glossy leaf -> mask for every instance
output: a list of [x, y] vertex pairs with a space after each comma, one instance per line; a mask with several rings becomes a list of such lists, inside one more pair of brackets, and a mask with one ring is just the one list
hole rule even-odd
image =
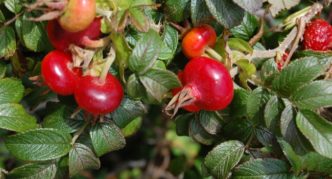
[[255, 13], [260, 9], [261, 9], [262, 6], [264, 1], [262, 0], [233, 0], [233, 1], [245, 10], [249, 12], [254, 14]]
[[230, 174], [231, 170], [238, 164], [241, 159], [244, 152], [245, 147], [244, 146], [241, 142], [237, 141], [228, 141], [223, 143], [222, 143], [217, 146], [210, 151], [205, 158], [204, 161], [205, 166], [212, 175], [217, 178], [226, 178], [231, 175]]
[[152, 67], [159, 56], [161, 45], [162, 43], [161, 38], [158, 33], [153, 30], [148, 31], [150, 32], [145, 33], [137, 43], [130, 57], [129, 58], [129, 67], [133, 72], [137, 72], [141, 74], [143, 74]]
[[303, 110], [297, 114], [296, 121], [297, 126], [304, 135], [310, 142], [315, 150], [320, 154], [325, 157], [332, 158], [332, 133], [331, 129], [332, 127], [332, 123], [324, 119], [315, 113], [310, 111]]
[[197, 119], [195, 119], [190, 121], [189, 130], [189, 136], [190, 136], [196, 141], [202, 144], [206, 145], [210, 145], [212, 144], [214, 140], [214, 136], [213, 136], [206, 131], [205, 130], [201, 125]]
[[10, 136], [5, 139], [5, 143], [6, 147], [11, 153], [13, 155], [17, 158], [21, 160], [34, 161], [45, 161], [54, 159], [59, 158], [67, 154], [71, 148], [71, 137], [69, 134], [59, 130], [53, 129], [35, 129], [22, 133]]
[[6, 104], [0, 104], [0, 128], [12, 131], [21, 132], [27, 131], [27, 130], [36, 128], [37, 126], [37, 122], [35, 118], [26, 112], [22, 105], [17, 104], [9, 103], [8, 103]]
[[116, 150], [118, 150], [124, 147], [126, 143], [124, 136], [122, 134], [120, 129], [112, 122], [108, 122], [106, 123], [99, 123], [92, 127], [90, 131], [90, 135], [94, 149], [98, 157], [99, 157], [109, 152]]
[[199, 121], [201, 125], [208, 133], [212, 135], [216, 135], [220, 133], [221, 131], [222, 126], [222, 122], [220, 118], [220, 116], [218, 116], [216, 112], [202, 111], [199, 114]]
[[278, 143], [279, 143], [282, 150], [284, 154], [285, 155], [292, 166], [293, 169], [296, 174], [299, 174], [303, 167], [303, 162], [301, 156], [298, 155], [293, 149], [290, 144], [289, 144], [284, 140], [282, 138], [278, 138]]
[[265, 158], [267, 159], [259, 159], [251, 160], [242, 164], [235, 169], [233, 176], [233, 178], [238, 179], [250, 178], [261, 179], [267, 178], [272, 179], [287, 179], [292, 177], [289, 173], [287, 164], [284, 161], [276, 159], [271, 159]]
[[241, 8], [237, 5], [231, 0], [205, 0], [205, 1], [210, 12], [213, 16], [218, 22], [219, 23], [227, 28], [231, 28], [235, 26], [240, 24], [244, 16], [244, 12], [242, 8]]
[[26, 164], [17, 168], [14, 169], [9, 173], [7, 178], [10, 179], [35, 179], [40, 178], [47, 179], [51, 179], [55, 178], [56, 172], [57, 172], [57, 168], [56, 164], [49, 162], [51, 163], [34, 163]]
[[[241, 24], [237, 26], [232, 28], [231, 31], [233, 35], [237, 38], [240, 38], [244, 40], [250, 40], [251, 37], [255, 34], [256, 30], [259, 26], [259, 25], [258, 21], [254, 15], [250, 15], [249, 13], [245, 13], [245, 15], [243, 19]], [[255, 5], [253, 3], [249, 3], [251, 4]], [[239, 0], [238, 0], [236, 1], [241, 1]], [[251, 2], [251, 0], [249, 1]], [[236, 2], [235, 0], [234, 2]]]
[[140, 76], [140, 80], [145, 88], [147, 93], [154, 97], [157, 101], [161, 102], [165, 96], [166, 93], [170, 90], [177, 87], [181, 86], [180, 82], [175, 74], [167, 70], [153, 69], [148, 70], [143, 76]]
[[189, 127], [191, 120], [196, 120], [195, 115], [192, 113], [186, 113], [188, 114], [179, 115], [178, 114], [176, 118], [175, 119], [176, 127], [176, 131], [177, 135], [182, 136], [188, 136], [189, 134]]
[[0, 58], [6, 58], [6, 59], [10, 57], [15, 53], [16, 49], [16, 41], [15, 32], [12, 27], [4, 27], [0, 29], [0, 37], [3, 37], [0, 42]]
[[313, 109], [311, 110], [317, 109], [323, 107], [331, 107], [332, 105], [332, 81], [327, 81], [319, 80], [321, 81], [316, 81], [308, 84], [304, 86], [297, 91], [292, 95], [290, 99], [294, 102], [297, 107], [304, 109]]
[[280, 99], [279, 100], [277, 96], [274, 96], [270, 98], [265, 107], [264, 113], [264, 117], [265, 123], [268, 129], [269, 129], [276, 132], [277, 126], [278, 126], [281, 113], [284, 108], [284, 106]]
[[134, 135], [137, 131], [138, 132], [142, 125], [143, 121], [142, 117], [138, 117], [136, 118], [135, 118], [129, 123], [124, 127], [121, 130], [124, 136], [127, 137]]
[[261, 77], [265, 85], [270, 86], [277, 75], [279, 71], [278, 70], [277, 64], [273, 58], [270, 59], [263, 63], [260, 73], [261, 75]]
[[290, 144], [295, 151], [299, 154], [303, 154], [311, 150], [311, 146], [310, 145], [305, 138], [301, 133], [297, 127], [295, 122], [296, 112], [293, 108], [293, 107], [289, 101], [285, 101], [285, 107], [281, 114], [280, 121], [280, 130], [284, 140]]
[[4, 79], [0, 79], [0, 104], [9, 103], [18, 103], [22, 99], [24, 91], [24, 88], [21, 81], [17, 79], [10, 78], [6, 78]]
[[133, 120], [138, 117], [146, 113], [147, 111], [146, 106], [140, 101], [136, 101], [128, 98], [124, 98], [121, 103], [121, 104], [112, 114], [112, 119], [114, 120], [115, 124], [121, 128], [122, 128], [129, 124]]
[[192, 21], [194, 25], [197, 25], [210, 22], [212, 16], [205, 2], [205, 0], [191, 0], [190, 4], [191, 18]]
[[92, 150], [88, 147], [82, 144], [78, 143], [76, 143], [70, 151], [69, 154], [69, 161], [68, 159], [69, 167], [69, 172], [70, 176], [73, 176], [78, 173], [84, 170], [89, 169], [99, 169], [100, 167], [100, 163], [99, 158], [96, 157]]
[[285, 96], [289, 96], [304, 85], [313, 80], [324, 73], [326, 69], [329, 66], [330, 62], [330, 58], [329, 61], [325, 61], [314, 57], [305, 57], [292, 62], [292, 63], [282, 70], [280, 74], [276, 78], [273, 82], [273, 89], [277, 91], [279, 93]]
[[78, 130], [83, 124], [84, 123], [83, 116], [81, 116], [81, 113], [77, 114], [75, 118], [76, 119], [73, 119], [70, 117], [74, 111], [65, 106], [58, 106], [56, 110], [53, 111], [45, 117], [43, 123], [42, 122], [43, 127], [48, 128], [52, 128], [56, 129], [61, 130], [67, 133], [72, 133]]

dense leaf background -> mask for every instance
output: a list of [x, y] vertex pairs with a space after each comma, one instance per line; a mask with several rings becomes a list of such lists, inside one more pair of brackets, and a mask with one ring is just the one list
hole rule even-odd
[[[34, 0], [0, 0], [0, 179], [7, 178], [19, 179], [24, 178], [39, 179], [70, 178], [189, 178], [327, 178], [332, 177], [332, 80], [325, 75], [332, 65], [332, 51], [316, 52], [302, 49], [301, 42], [289, 64], [279, 71], [276, 62], [277, 57], [265, 58], [250, 58], [251, 54], [277, 48], [291, 30], [282, 28], [283, 21], [293, 13], [317, 3], [327, 3], [331, 1], [288, 0], [112, 0], [108, 1], [97, 0], [97, 6], [104, 19], [101, 29], [105, 37], [109, 37], [116, 54], [115, 63], [109, 71], [121, 80], [126, 94], [117, 110], [104, 116], [103, 120], [97, 121], [88, 113], [76, 110], [77, 104], [72, 96], [59, 96], [34, 82], [30, 78], [40, 74], [40, 62], [47, 53], [53, 49], [49, 41], [45, 28], [47, 22], [34, 22], [29, 19], [42, 13], [38, 10], [29, 11], [25, 5], [35, 2]], [[181, 40], [184, 34], [179, 29], [179, 25], [185, 28], [188, 23], [194, 26], [208, 24], [214, 27], [218, 36], [214, 49], [225, 63], [232, 58], [235, 88], [233, 102], [223, 111], [201, 111], [193, 113], [182, 110], [172, 119], [163, 112], [164, 108], [172, 96], [171, 90], [182, 85], [176, 74], [188, 61], [181, 51]], [[319, 16], [332, 23], [332, 9], [326, 4]], [[99, 61], [108, 51], [106, 49], [96, 50], [94, 61]], [[253, 37], [261, 30], [265, 30], [257, 42], [252, 42]]]

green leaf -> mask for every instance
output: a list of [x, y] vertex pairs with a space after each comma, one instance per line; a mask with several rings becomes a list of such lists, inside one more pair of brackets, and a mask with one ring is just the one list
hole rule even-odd
[[263, 63], [260, 73], [261, 77], [263, 81], [266, 86], [270, 86], [278, 73], [279, 72], [278, 69], [277, 65], [274, 59], [272, 58]]
[[21, 81], [17, 79], [10, 78], [6, 78], [4, 79], [0, 79], [0, 104], [9, 103], [18, 103], [22, 99], [24, 91], [24, 86], [23, 86]]
[[127, 137], [134, 135], [137, 131], [141, 128], [143, 121], [142, 117], [139, 117], [135, 118], [128, 124], [123, 128], [121, 130], [124, 136]]
[[273, 82], [272, 86], [274, 90], [281, 94], [285, 96], [289, 96], [302, 86], [315, 79], [319, 76], [323, 74], [330, 63], [320, 59], [318, 59], [314, 57], [305, 57], [292, 62], [292, 63], [282, 70], [281, 72], [276, 78]]
[[216, 135], [220, 133], [221, 132], [222, 124], [221, 124], [222, 122], [220, 118], [220, 116], [218, 116], [216, 112], [205, 111], [201, 111], [199, 114], [199, 121], [201, 125], [208, 133], [212, 135]]
[[196, 120], [195, 117], [196, 116], [192, 113], [186, 113], [188, 114], [178, 115], [177, 115], [176, 119], [175, 117], [176, 129], [176, 134], [180, 136], [188, 136], [189, 134], [189, 127], [191, 120]]
[[128, 98], [124, 98], [121, 103], [121, 104], [112, 114], [112, 119], [114, 120], [115, 124], [121, 128], [125, 127], [126, 126], [136, 118], [143, 115], [147, 112], [147, 110], [143, 103], [140, 101], [138, 101], [132, 100]]
[[0, 128], [3, 129], [19, 132], [22, 132], [27, 130], [36, 128], [37, 126], [36, 118], [28, 114], [22, 106], [18, 104], [6, 103], [8, 104], [0, 104]]
[[263, 88], [256, 88], [249, 96], [247, 100], [247, 112], [249, 119], [254, 118], [254, 117], [258, 112], [259, 114], [260, 109], [267, 103], [271, 96], [267, 91], [262, 89]]
[[155, 69], [151, 69], [144, 74], [144, 75], [139, 77], [142, 83], [145, 88], [147, 93], [154, 97], [157, 101], [161, 102], [164, 98], [166, 93], [170, 90], [177, 87], [181, 86], [180, 82], [175, 74], [167, 70]]
[[240, 76], [239, 74], [240, 81], [243, 86], [247, 88], [250, 88], [247, 83], [247, 80], [251, 78], [251, 76], [255, 74], [256, 73], [256, 69], [255, 65], [249, 62], [249, 60], [245, 59], [239, 59], [241, 60], [237, 60], [236, 63], [240, 70]]
[[184, 20], [188, 15], [187, 9], [189, 0], [166, 0], [165, 5], [165, 11], [167, 15], [170, 20], [176, 22], [180, 22], [184, 21]]
[[16, 49], [16, 41], [15, 32], [12, 27], [3, 27], [1, 28], [0, 29], [0, 37], [2, 37], [1, 41], [0, 42], [0, 58], [6, 58], [6, 59], [10, 57], [15, 53]]
[[282, 134], [284, 140], [288, 142], [298, 154], [302, 154], [306, 153], [311, 150], [311, 146], [310, 145], [301, 133], [296, 126], [295, 120], [296, 114], [295, 110], [293, 110], [293, 106], [292, 105], [289, 101], [285, 101], [285, 109], [282, 111], [280, 119], [280, 124], [281, 136]]
[[286, 141], [281, 138], [278, 138], [278, 143], [279, 143], [282, 150], [284, 154], [285, 155], [292, 166], [293, 169], [296, 174], [299, 174], [303, 167], [302, 163], [303, 163], [301, 156], [298, 155], [293, 149], [291, 145], [286, 142]]
[[259, 159], [251, 160], [242, 164], [235, 169], [233, 177], [236, 179], [263, 179], [267, 178], [272, 179], [284, 179], [292, 178], [288, 171], [288, 167], [286, 163], [284, 161], [276, 159], [271, 159], [265, 158], [267, 159]]
[[207, 145], [211, 145], [214, 141], [214, 136], [213, 136], [205, 131], [205, 130], [201, 125], [197, 119], [195, 119], [190, 121], [189, 132], [189, 136], [190, 136], [196, 141], [202, 144]]
[[149, 29], [149, 23], [147, 18], [143, 11], [139, 8], [131, 7], [133, 8], [129, 8], [128, 12], [130, 13], [131, 24], [139, 31], [143, 32], [147, 32]]
[[240, 24], [244, 16], [244, 11], [237, 5], [231, 0], [205, 0], [206, 4], [209, 9], [210, 12], [217, 21], [219, 23], [227, 28], [231, 28], [235, 26]]
[[159, 56], [161, 45], [162, 43], [161, 38], [158, 33], [153, 30], [150, 30], [146, 33], [145, 33], [137, 43], [130, 57], [129, 58], [129, 67], [131, 71], [136, 72], [143, 74], [151, 68], [154, 64]]
[[[167, 64], [172, 60], [176, 52], [179, 40], [179, 36], [177, 30], [170, 26], [171, 25], [166, 25], [164, 29], [164, 32], [162, 36], [163, 43], [164, 48], [163, 47], [161, 51], [160, 54], [159, 59], [168, 61], [167, 62]], [[163, 49], [167, 49], [166, 51], [164, 50]]]
[[124, 37], [125, 36], [120, 33], [112, 32], [110, 36], [112, 40], [113, 46], [116, 52], [116, 58], [115, 63], [119, 66], [119, 70], [122, 78], [123, 75], [124, 77], [124, 72], [127, 67], [128, 67], [128, 63], [129, 57], [131, 53], [131, 50], [128, 45]]
[[237, 119], [232, 119], [230, 122], [225, 125], [223, 129], [223, 133], [227, 136], [228, 139], [235, 139], [245, 142], [253, 135], [254, 131], [254, 124], [250, 120], [243, 118], [235, 118]]
[[146, 96], [145, 88], [144, 87], [138, 79], [136, 75], [135, 74], [131, 74], [133, 75], [130, 75], [127, 82], [127, 87], [126, 85], [127, 92], [129, 96], [136, 99], [140, 99]]
[[51, 48], [45, 29], [45, 25], [41, 22], [34, 22], [28, 19], [30, 16], [30, 14], [24, 14], [23, 16], [17, 19], [15, 23], [16, 29], [17, 32], [20, 39], [23, 43], [25, 47], [32, 51], [37, 52], [46, 51], [50, 49]]
[[8, 175], [8, 179], [35, 179], [39, 178], [46, 179], [54, 179], [57, 171], [57, 166], [53, 163], [29, 163], [31, 164], [26, 164], [17, 168], [13, 169]]
[[331, 107], [332, 105], [332, 81], [326, 81], [320, 80], [322, 81], [315, 81], [308, 84], [304, 86], [295, 92], [293, 94], [290, 99], [292, 100], [297, 107], [304, 109], [313, 109], [311, 110], [317, 109], [323, 107]]
[[207, 155], [204, 160], [204, 163], [208, 170], [214, 177], [219, 178], [228, 178], [230, 175], [231, 170], [238, 164], [241, 159], [244, 152], [245, 147], [244, 146], [241, 142], [237, 141], [228, 141], [220, 144], [211, 150]]
[[125, 139], [121, 132], [121, 131], [112, 121], [105, 123], [99, 123], [92, 127], [90, 131], [90, 135], [94, 149], [94, 150], [99, 158], [101, 156], [112, 151], [118, 150], [124, 147], [126, 143]]
[[237, 118], [246, 117], [247, 115], [247, 101], [250, 94], [250, 92], [243, 89], [235, 89], [234, 92], [234, 96], [232, 102], [230, 106], [231, 110], [230, 109], [230, 114], [232, 118]]
[[249, 41], [248, 40], [254, 35], [255, 35], [256, 30], [259, 26], [258, 20], [257, 20], [255, 16], [248, 13], [245, 13], [245, 15], [241, 24], [231, 29], [232, 34], [237, 38], [241, 38], [241, 39]]
[[231, 38], [228, 40], [228, 44], [231, 49], [241, 51], [241, 52], [252, 53], [253, 51], [253, 49], [248, 42], [242, 39], [238, 38]]
[[191, 12], [191, 19], [194, 25], [197, 26], [197, 25], [206, 23], [211, 21], [211, 18], [212, 16], [205, 2], [205, 0], [191, 0], [190, 8]]
[[[6, 21], [5, 17], [0, 9], [0, 23], [4, 23]], [[1, 0], [0, 2], [1, 4]]]
[[69, 161], [68, 159], [69, 167], [69, 172], [70, 176], [73, 176], [82, 171], [88, 169], [99, 169], [100, 167], [100, 163], [99, 158], [96, 157], [92, 150], [88, 147], [84, 145], [79, 143], [75, 143], [72, 149], [70, 150], [69, 155]]
[[22, 8], [22, 2], [15, 0], [5, 0], [4, 3], [5, 7], [12, 12], [16, 14], [20, 12]]
[[332, 123], [324, 119], [315, 113], [311, 111], [303, 110], [297, 114], [296, 121], [297, 126], [304, 135], [310, 142], [315, 150], [320, 154], [325, 157], [332, 158]]
[[[7, 68], [6, 64], [2, 62], [0, 62], [0, 79], [5, 77], [6, 74]], [[1, 84], [1, 80], [0, 82]]]
[[264, 127], [260, 126], [259, 126], [255, 128], [255, 132], [254, 130], [257, 139], [260, 143], [267, 147], [273, 147], [273, 146], [276, 141], [275, 142], [275, 137], [274, 133], [273, 133], [268, 129]]
[[263, 0], [233, 0], [234, 2], [245, 10], [249, 12], [254, 14], [259, 10], [261, 9], [263, 4]]
[[63, 105], [61, 106], [57, 106], [57, 109], [51, 113], [46, 116], [42, 124], [44, 128], [52, 128], [56, 129], [61, 130], [67, 133], [72, 133], [77, 131], [83, 124], [84, 123], [83, 116], [79, 115], [82, 113], [77, 114], [75, 117], [75, 119], [70, 118], [71, 114], [75, 111]]
[[303, 159], [303, 164], [305, 169], [309, 171], [316, 172], [327, 173], [325, 174], [331, 175], [332, 173], [332, 159], [327, 158], [315, 152], [310, 152], [308, 153], [302, 157]]
[[277, 96], [274, 96], [270, 98], [265, 107], [264, 113], [264, 117], [265, 123], [268, 129], [275, 132], [277, 131], [277, 126], [278, 126], [281, 113], [284, 108], [284, 107], [283, 103], [279, 100]]
[[68, 133], [64, 133], [63, 131], [52, 129], [35, 129], [22, 133], [10, 136], [5, 139], [5, 144], [7, 148], [11, 153], [13, 155], [17, 158], [21, 160], [34, 161], [43, 161], [55, 159], [59, 158], [67, 154], [71, 148], [71, 137]]
[[329, 58], [332, 56], [332, 52], [330, 51], [326, 51], [322, 52], [322, 51], [304, 50], [300, 51], [298, 49], [294, 55], [294, 57], [299, 58], [310, 56], [315, 57], [320, 59], [324, 59]]

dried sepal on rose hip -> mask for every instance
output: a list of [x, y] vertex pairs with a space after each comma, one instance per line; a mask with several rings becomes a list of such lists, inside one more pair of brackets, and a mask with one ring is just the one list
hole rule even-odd
[[330, 24], [326, 21], [322, 19], [315, 19], [306, 25], [306, 27], [303, 38], [303, 43], [304, 49], [306, 49], [318, 51], [324, 51], [328, 50], [332, 48], [332, 28]]
[[233, 82], [231, 77], [226, 67], [221, 63], [213, 59], [205, 57], [197, 57], [190, 60], [185, 67], [183, 73], [182, 79], [183, 87], [172, 99], [166, 107], [165, 111], [174, 116], [178, 109], [187, 106], [194, 106], [202, 110], [212, 111], [225, 109], [231, 102], [233, 98], [234, 92]]
[[124, 96], [123, 88], [119, 80], [114, 76], [108, 72], [111, 66], [115, 59], [115, 52], [112, 48], [109, 55], [106, 59], [102, 72], [98, 75], [93, 75], [88, 73], [84, 76], [80, 78], [75, 89], [74, 94], [75, 99], [79, 107], [84, 110], [89, 112], [96, 116], [100, 115], [104, 115], [112, 112], [119, 107]]

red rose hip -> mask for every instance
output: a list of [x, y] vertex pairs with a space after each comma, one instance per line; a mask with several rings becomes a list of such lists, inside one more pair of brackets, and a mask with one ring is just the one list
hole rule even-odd
[[76, 86], [76, 82], [78, 81], [81, 71], [79, 70], [74, 70], [72, 66], [71, 55], [58, 50], [54, 50], [47, 54], [44, 58], [41, 64], [41, 74], [44, 80], [44, 81], [51, 90], [56, 93], [60, 95], [69, 95], [73, 94]]
[[76, 89], [74, 94], [77, 104], [78, 102], [79, 107], [95, 115], [100, 115], [110, 113], [114, 111], [120, 104], [124, 95], [122, 87], [119, 81], [111, 74], [107, 74], [106, 78], [104, 82], [101, 81], [99, 77], [87, 76], [82, 77], [79, 81]]

